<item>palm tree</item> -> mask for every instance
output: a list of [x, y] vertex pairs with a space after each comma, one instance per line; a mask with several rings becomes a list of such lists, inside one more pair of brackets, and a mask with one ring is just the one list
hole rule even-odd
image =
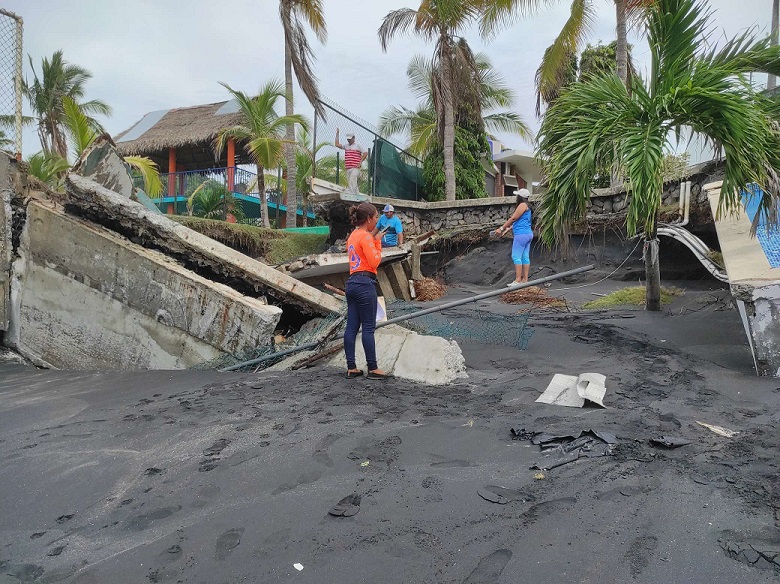
[[780, 73], [780, 47], [771, 47], [769, 39], [757, 40], [748, 32], [724, 44], [720, 50], [706, 51], [710, 14], [703, 0], [658, 0], [645, 17], [651, 56], [651, 74], [646, 83], [637, 77], [630, 79], [628, 89], [616, 74], [608, 73], [568, 88], [548, 111], [540, 129], [538, 152], [548, 179], [548, 192], [539, 205], [543, 240], [549, 245], [566, 245], [567, 225], [584, 217], [590, 194], [590, 183], [598, 167], [616, 160], [627, 178], [631, 198], [626, 221], [630, 235], [641, 230], [644, 236], [648, 310], [660, 310], [660, 270], [658, 260], [657, 220], [663, 185], [663, 159], [671, 136], [686, 131], [699, 135], [722, 147], [725, 153], [725, 173], [718, 211], [723, 213], [740, 205], [740, 189], [753, 182], [764, 190], [757, 217], [777, 221], [776, 208], [780, 182], [773, 169], [780, 168], [780, 136], [777, 132], [773, 106], [769, 99], [753, 91], [746, 77], [752, 72]]
[[[775, 46], [778, 44], [778, 33], [780, 26], [780, 0], [773, 0], [772, 7], [771, 34], [770, 33], [772, 45]], [[776, 86], [776, 76], [769, 74], [767, 82], [767, 89], [774, 89]]]
[[[225, 83], [221, 83], [233, 96], [238, 103], [244, 118], [244, 124], [223, 129], [214, 141], [214, 146], [217, 156], [221, 155], [229, 139], [233, 139], [236, 143], [243, 143], [246, 151], [257, 166], [257, 176], [263, 226], [270, 228], [265, 189], [265, 168], [277, 168], [283, 158], [285, 145], [289, 143], [284, 136], [286, 126], [297, 124], [308, 128], [307, 120], [303, 116], [296, 114], [279, 116], [275, 110], [278, 99], [285, 98], [284, 88], [278, 80], [271, 80], [264, 85], [257, 96], [251, 97], [240, 91], [234, 90]], [[288, 199], [288, 219], [291, 205], [293, 213], [297, 213], [296, 201]]]
[[[472, 60], [476, 75], [458, 84], [459, 90], [455, 98], [455, 125], [463, 124], [465, 115], [481, 116], [481, 123], [487, 131], [514, 133], [526, 139], [532, 139], [532, 132], [519, 115], [512, 111], [485, 112], [499, 108], [511, 107], [514, 102], [514, 94], [506, 85], [504, 79], [493, 67], [486, 54], [476, 53]], [[421, 158], [429, 153], [437, 141], [435, 101], [435, 87], [439, 82], [440, 71], [434, 71], [432, 61], [418, 54], [411, 60], [407, 69], [408, 87], [421, 102], [414, 110], [401, 106], [392, 106], [380, 115], [379, 132], [386, 137], [404, 133], [409, 135], [408, 152]], [[461, 101], [472, 101], [471, 108], [460, 108]], [[475, 99], [463, 99], [473, 94]], [[474, 85], [467, 89], [466, 84]]]
[[44, 152], [49, 153], [56, 152], [61, 158], [67, 158], [67, 139], [65, 134], [63, 97], [69, 97], [75, 102], [85, 115], [91, 126], [100, 133], [104, 133], [102, 127], [91, 115], [95, 114], [110, 115], [112, 109], [101, 100], [80, 101], [84, 96], [85, 84], [92, 76], [90, 72], [79, 66], [71, 64], [64, 59], [62, 51], [56, 51], [51, 59], [43, 58], [41, 65], [41, 77], [39, 77], [31, 58], [29, 58], [34, 80], [30, 84], [25, 80], [22, 86], [23, 95], [27, 98], [34, 118], [37, 122], [39, 139]]
[[[300, 87], [315, 110], [315, 115], [323, 116], [324, 112], [320, 101], [316, 79], [311, 66], [314, 56], [306, 36], [303, 21], [307, 23], [321, 43], [327, 41], [327, 31], [322, 4], [322, 0], [280, 0], [279, 7], [285, 40], [285, 78], [286, 116], [291, 119], [294, 113], [293, 102], [293, 72]], [[297, 203], [297, 174], [294, 124], [289, 124], [286, 130], [286, 158], [287, 172], [290, 185], [287, 194], [287, 227], [295, 227]]]
[[6, 135], [4, 131], [0, 130], [0, 148], [5, 149], [13, 146], [13, 141]]
[[[77, 159], [103, 134], [94, 127], [90, 118], [84, 112], [80, 105], [68, 95], [62, 97], [62, 124], [70, 140], [72, 149]], [[144, 183], [144, 191], [150, 198], [156, 198], [161, 194], [163, 189], [157, 165], [150, 158], [141, 156], [125, 156], [124, 161], [140, 174]], [[59, 158], [57, 153], [49, 153], [55, 155]], [[61, 173], [68, 169], [66, 167]]]
[[386, 51], [390, 41], [397, 35], [413, 32], [427, 41], [435, 41], [433, 68], [441, 71], [440, 95], [435, 96], [435, 102], [441, 103], [437, 109], [437, 126], [443, 147], [446, 200], [452, 201], [456, 200], [456, 183], [454, 157], [455, 127], [454, 91], [455, 85], [455, 55], [457, 48], [457, 35], [483, 13], [484, 0], [422, 0], [418, 9], [402, 8], [389, 12], [384, 18], [378, 32], [382, 50]]

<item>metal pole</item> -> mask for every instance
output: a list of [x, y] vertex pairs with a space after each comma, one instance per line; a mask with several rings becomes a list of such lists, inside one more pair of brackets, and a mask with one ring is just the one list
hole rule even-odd
[[278, 230], [280, 227], [279, 222], [279, 218], [280, 206], [282, 199], [282, 191], [281, 182], [282, 170], [280, 165], [277, 170], [277, 186], [276, 190], [277, 196], [276, 207], [276, 211], [275, 226]]
[[317, 143], [318, 117], [315, 112], [313, 133], [312, 150], [312, 178], [316, 177], [316, 161]]
[[[376, 324], [376, 329], [436, 312], [438, 312], [524, 288], [575, 275], [594, 269], [593, 264], [537, 279], [524, 283], [516, 284], [470, 297], [394, 318]], [[296, 347], [220, 369], [219, 372], [227, 372], [258, 364], [267, 361], [317, 347], [321, 341], [314, 341]], [[341, 336], [334, 340], [344, 338]]]

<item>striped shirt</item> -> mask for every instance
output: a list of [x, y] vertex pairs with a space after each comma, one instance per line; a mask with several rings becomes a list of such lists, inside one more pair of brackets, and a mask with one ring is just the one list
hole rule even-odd
[[346, 144], [342, 146], [345, 152], [344, 158], [345, 162], [345, 168], [347, 169], [360, 168], [362, 155], [366, 151], [363, 147], [356, 143], [350, 144]]

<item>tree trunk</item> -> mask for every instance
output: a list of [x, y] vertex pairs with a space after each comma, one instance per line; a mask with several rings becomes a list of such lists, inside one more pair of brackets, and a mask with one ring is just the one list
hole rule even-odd
[[452, 78], [452, 56], [449, 45], [449, 39], [444, 38], [441, 43], [441, 55], [443, 71], [442, 80], [442, 92], [444, 112], [443, 145], [446, 201], [456, 201], [456, 182], [454, 158], [455, 129]]
[[[771, 30], [771, 45], [775, 47], [778, 43], [779, 15], [780, 11], [780, 0], [773, 0]], [[774, 89], [776, 86], [776, 76], [769, 74], [767, 82], [767, 89]]]
[[626, 20], [626, 0], [615, 0], [617, 25], [616, 26], [617, 41], [616, 44], [616, 71], [617, 75], [626, 86], [628, 79], [628, 50]]
[[659, 243], [655, 227], [652, 234], [645, 234], [644, 258], [646, 277], [646, 310], [651, 311], [660, 311], [661, 307], [660, 296], [661, 289], [660, 280]]
[[267, 201], [265, 191], [265, 186], [264, 169], [261, 165], [257, 165], [257, 181], [263, 227], [270, 228], [270, 222]]
[[[286, 224], [288, 228], [292, 227], [296, 227], [297, 207], [296, 179], [297, 171], [295, 155], [295, 129], [294, 124], [287, 124], [286, 139], [288, 143], [285, 146], [287, 169], [287, 192], [286, 203], [287, 207], [286, 216]], [[290, 116], [294, 114], [293, 99], [293, 87], [291, 50], [287, 38], [285, 38], [285, 93], [286, 95], [285, 106], [286, 115]]]

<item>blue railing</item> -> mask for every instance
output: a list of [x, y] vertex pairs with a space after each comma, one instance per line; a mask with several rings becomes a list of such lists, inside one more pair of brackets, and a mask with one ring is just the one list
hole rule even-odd
[[[249, 224], [262, 225], [261, 206], [256, 174], [240, 167], [217, 168], [161, 174], [160, 178], [163, 186], [162, 197], [152, 200], [163, 213], [181, 215], [190, 214], [203, 217], [223, 220], [235, 218], [239, 222]], [[270, 223], [278, 226], [282, 217], [287, 213], [281, 190], [265, 188], [265, 194]], [[135, 177], [135, 185], [143, 189], [143, 178]], [[316, 217], [309, 206], [306, 213], [308, 220]], [[298, 216], [303, 214], [302, 205], [298, 203]]]

